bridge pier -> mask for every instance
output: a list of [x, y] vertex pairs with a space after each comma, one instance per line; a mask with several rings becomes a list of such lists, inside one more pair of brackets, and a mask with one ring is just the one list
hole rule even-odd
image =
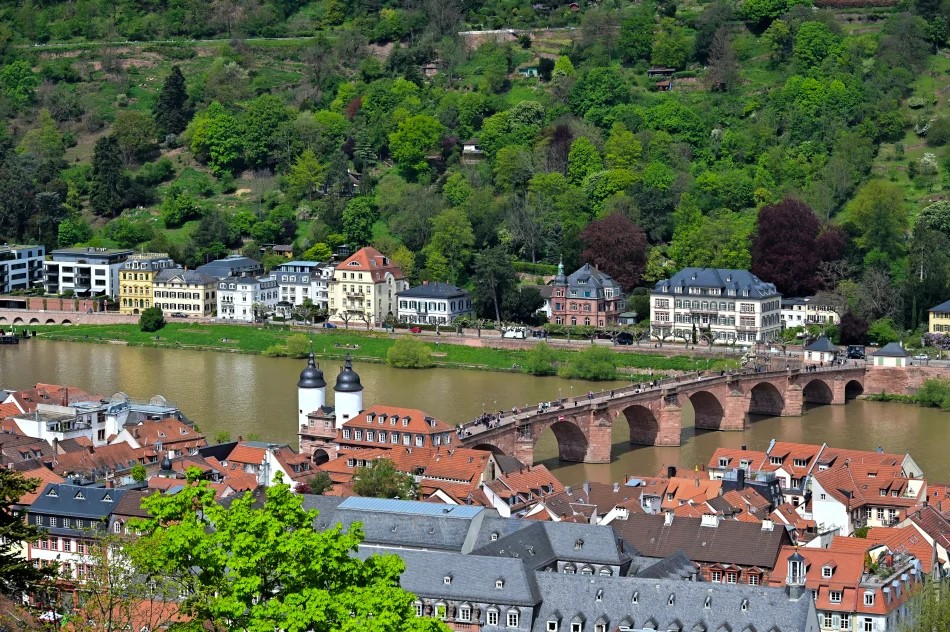
[[587, 449], [582, 462], [599, 464], [610, 463], [612, 447], [612, 429], [613, 423], [606, 405], [599, 409], [591, 411], [588, 426]]
[[846, 403], [846, 380], [842, 380], [837, 375], [832, 382], [831, 386], [832, 396], [831, 405], [842, 405]]
[[530, 436], [520, 436], [515, 442], [513, 456], [526, 465], [534, 465], [534, 437]]
[[780, 416], [802, 416], [804, 409], [804, 399], [803, 390], [800, 385], [791, 382], [787, 387], [784, 396], [784, 405]]
[[669, 401], [665, 397], [657, 415], [658, 427], [658, 431], [653, 445], [662, 446], [680, 446], [682, 442], [681, 428], [682, 422], [681, 416], [682, 410], [676, 401]]
[[722, 403], [723, 407], [723, 417], [719, 425], [719, 430], [728, 431], [743, 431], [746, 429], [750, 403], [749, 399], [743, 393], [733, 390], [731, 390]]

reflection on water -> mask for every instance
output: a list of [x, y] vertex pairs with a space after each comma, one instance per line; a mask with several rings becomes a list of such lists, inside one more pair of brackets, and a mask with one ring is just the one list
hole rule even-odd
[[[73, 385], [107, 397], [117, 390], [144, 399], [159, 393], [177, 404], [209, 436], [226, 429], [234, 438], [252, 433], [296, 445], [296, 381], [303, 364], [299, 361], [248, 355], [31, 340], [16, 346], [0, 346], [0, 388], [23, 388], [39, 382]], [[860, 449], [883, 448], [890, 452], [910, 452], [933, 481], [950, 483], [950, 462], [945, 458], [950, 432], [950, 413], [899, 404], [858, 401], [842, 406], [817, 406], [802, 417], [756, 419], [744, 433], [695, 431], [689, 404], [683, 406], [683, 447], [629, 446], [629, 429], [623, 419], [613, 427], [614, 461], [606, 465], [559, 463], [554, 435], [549, 430], [539, 438], [536, 453], [567, 485], [589, 480], [608, 482], [621, 479], [624, 474], [653, 475], [666, 465], [691, 468], [705, 464], [718, 446], [764, 449], [772, 438]], [[384, 403], [422, 409], [453, 424], [466, 421], [486, 410], [508, 409], [601, 389], [620, 384], [593, 384], [515, 374], [441, 369], [415, 371], [396, 369], [377, 364], [356, 364], [364, 386], [364, 404]], [[330, 390], [339, 369], [336, 362], [322, 362]]]

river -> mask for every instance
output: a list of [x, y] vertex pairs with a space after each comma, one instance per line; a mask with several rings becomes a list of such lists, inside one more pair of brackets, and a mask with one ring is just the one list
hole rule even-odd
[[[75, 386], [107, 397], [119, 390], [138, 400], [161, 394], [179, 407], [210, 438], [223, 429], [235, 438], [255, 433], [268, 440], [287, 442], [296, 448], [296, 383], [303, 361], [250, 355], [33, 340], [18, 345], [0, 346], [0, 388], [25, 388], [41, 382]], [[689, 405], [683, 412], [684, 442], [681, 447], [629, 446], [626, 423], [615, 424], [613, 459], [611, 464], [594, 465], [558, 462], [555, 439], [549, 430], [539, 440], [535, 456], [555, 471], [564, 484], [577, 484], [585, 480], [608, 482], [621, 479], [626, 474], [653, 475], [666, 465], [690, 468], [706, 463], [718, 446], [764, 449], [772, 438], [858, 449], [884, 448], [887, 452], [910, 453], [933, 482], [950, 482], [950, 460], [946, 459], [946, 446], [950, 440], [950, 413], [901, 404], [855, 401], [843, 406], [815, 406], [802, 417], [758, 418], [744, 433], [694, 431]], [[469, 420], [485, 410], [506, 409], [619, 385], [623, 382], [596, 384], [515, 374], [447, 369], [414, 370], [396, 369], [380, 364], [356, 363], [364, 388], [364, 406], [381, 403], [421, 409], [454, 425]], [[330, 392], [338, 370], [338, 362], [322, 362]]]

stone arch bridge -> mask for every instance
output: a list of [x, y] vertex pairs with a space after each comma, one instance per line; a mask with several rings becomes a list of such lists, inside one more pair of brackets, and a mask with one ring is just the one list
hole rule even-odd
[[534, 410], [514, 415], [508, 414], [494, 427], [468, 424], [461, 442], [464, 447], [485, 449], [515, 456], [525, 463], [533, 463], [535, 442], [549, 427], [557, 439], [560, 460], [591, 463], [607, 463], [611, 461], [612, 429], [615, 423], [629, 424], [631, 444], [681, 446], [681, 409], [688, 399], [695, 412], [695, 428], [709, 430], [740, 431], [746, 428], [752, 416], [801, 416], [806, 403], [821, 404], [843, 404], [865, 392], [866, 368], [840, 366], [809, 372], [794, 370], [718, 375], [665, 383], [655, 388], [629, 387], [587, 397], [564, 400], [563, 406], [553, 405], [545, 411]]

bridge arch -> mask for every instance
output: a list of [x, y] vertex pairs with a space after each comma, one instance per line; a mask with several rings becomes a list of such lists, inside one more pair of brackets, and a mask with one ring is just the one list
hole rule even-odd
[[588, 446], [588, 441], [587, 437], [580, 427], [574, 423], [569, 421], [557, 421], [549, 427], [553, 433], [558, 446], [558, 457], [561, 461], [584, 462], [587, 454]]
[[750, 397], [749, 414], [767, 416], [781, 416], [783, 410], [785, 406], [784, 397], [777, 387], [771, 382], [760, 382], [753, 387], [750, 391]]
[[63, 319], [61, 322], [62, 325], [72, 325], [72, 322], [68, 319]]
[[0, 323], [4, 323], [8, 322], [6, 317], [2, 316], [0, 316]]
[[695, 418], [695, 428], [700, 429], [716, 430], [720, 429], [724, 416], [724, 410], [723, 406], [717, 397], [708, 391], [698, 391], [688, 396], [694, 410]]
[[29, 324], [40, 324], [40, 322], [38, 318], [31, 318], [29, 322]]
[[15, 317], [13, 321], [13, 324], [21, 324], [24, 322], [22, 318], [20, 317]]
[[850, 401], [863, 394], [864, 390], [863, 384], [857, 380], [849, 380], [845, 386], [845, 401]]
[[808, 382], [803, 389], [803, 402], [811, 404], [831, 404], [833, 401], [833, 391], [827, 382], [819, 378], [815, 378]]
[[488, 443], [479, 443], [479, 444], [472, 446], [471, 445], [472, 449], [488, 451], [497, 456], [504, 456], [505, 454], [504, 450], [495, 445]]
[[54, 319], [50, 318], [48, 318], [45, 323], [46, 324], [56, 324], [56, 322]]
[[623, 414], [627, 421], [629, 426], [629, 440], [631, 444], [655, 445], [657, 436], [659, 433], [659, 423], [655, 415], [650, 409], [642, 405], [636, 404], [630, 406], [623, 410]]

